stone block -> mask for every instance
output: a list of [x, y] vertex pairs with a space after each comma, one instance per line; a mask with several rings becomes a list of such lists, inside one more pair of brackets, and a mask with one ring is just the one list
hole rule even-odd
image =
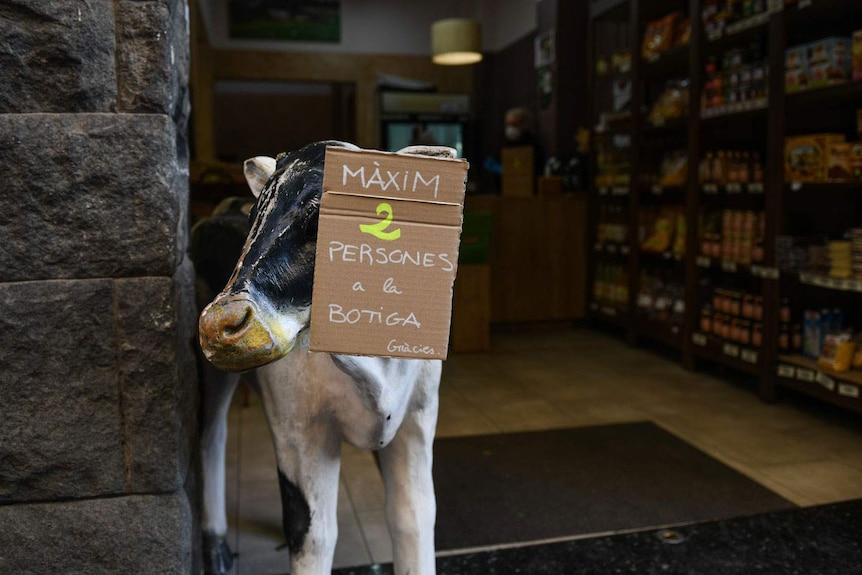
[[192, 520], [189, 503], [183, 491], [177, 494], [156, 496], [134, 496], [43, 504], [0, 505], [0, 572], [21, 575], [63, 574], [68, 575], [187, 575], [192, 572], [193, 537]]
[[119, 0], [117, 18], [118, 37], [117, 52], [119, 87], [119, 102], [118, 109], [122, 112], [149, 113], [162, 113], [174, 117], [183, 113], [182, 106], [189, 75], [188, 14], [186, 2], [181, 0], [163, 1]]
[[129, 491], [135, 493], [174, 491], [182, 485], [187, 462], [180, 462], [179, 443], [181, 418], [179, 412], [178, 398], [180, 385], [194, 385], [194, 382], [178, 382], [177, 361], [178, 341], [177, 318], [172, 278], [137, 278], [116, 280], [116, 300], [120, 385], [122, 397], [125, 448]]
[[82, 497], [121, 493], [124, 488], [124, 465], [122, 427], [116, 363], [117, 343], [113, 315], [113, 282], [109, 280], [55, 281], [0, 284], [0, 345], [0, 428], [0, 503]]
[[188, 272], [183, 265], [175, 278], [137, 278], [116, 280], [116, 301], [120, 383], [122, 399], [128, 491], [132, 493], [164, 492], [180, 489], [186, 480], [189, 468], [197, 450], [198, 387], [190, 322], [194, 313], [193, 295], [189, 295]]
[[200, 405], [200, 389], [198, 381], [197, 364], [199, 350], [198, 335], [198, 314], [195, 298], [195, 271], [191, 260], [187, 255], [178, 270], [174, 280], [178, 313], [178, 330], [179, 338], [178, 361], [179, 392], [177, 402], [180, 407], [180, 449], [181, 459], [193, 464], [198, 455], [200, 438], [199, 431], [200, 427], [198, 417]]
[[176, 266], [176, 234], [181, 212], [178, 195], [174, 187], [178, 173], [175, 130], [171, 119], [161, 114], [125, 114], [25, 115], [0, 115], [0, 179], [4, 187], [4, 208], [0, 213], [0, 281], [20, 281], [37, 279], [147, 276], [172, 276]]
[[113, 0], [95, 0], [71, 2], [67, 0], [6, 0], [0, 6], [0, 76], [0, 113], [65, 112], [108, 112], [115, 109], [117, 100], [117, 86], [115, 64], [115, 25]]

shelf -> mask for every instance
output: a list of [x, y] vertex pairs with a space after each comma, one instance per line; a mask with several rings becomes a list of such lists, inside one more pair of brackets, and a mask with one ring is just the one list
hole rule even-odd
[[820, 88], [799, 91], [785, 94], [785, 99], [788, 110], [805, 108], [807, 109], [819, 104], [834, 107], [845, 104], [857, 104], [862, 97], [862, 81], [856, 81]]
[[[784, 0], [767, 0], [768, 12], [727, 25], [718, 36], [708, 37], [700, 14], [691, 13], [693, 44], [672, 49], [650, 62], [640, 59], [632, 64], [632, 122], [626, 126], [632, 139], [625, 158], [631, 183], [612, 196], [610, 186], [592, 196], [596, 215], [610, 203], [629, 212], [629, 232], [634, 234], [635, 208], [651, 210], [678, 206], [688, 220], [688, 254], [676, 258], [671, 251], [656, 253], [641, 251], [641, 241], [630, 240], [631, 252], [625, 257], [602, 245], [590, 254], [592, 262], [623, 267], [633, 290], [645, 273], [679, 285], [680, 306], [688, 311], [668, 317], [633, 296], [624, 318], [613, 319], [624, 327], [628, 340], [657, 341], [682, 351], [682, 361], [687, 367], [702, 360], [757, 377], [761, 398], [772, 398], [775, 385], [782, 299], [791, 298], [795, 310], [830, 300], [857, 305], [856, 293], [862, 293], [862, 280], [836, 280], [775, 268], [776, 237], [784, 231], [817, 229], [835, 232], [857, 224], [862, 203], [862, 183], [782, 183], [786, 137], [822, 132], [854, 133], [855, 110], [862, 107], [862, 81], [786, 94], [783, 73], [786, 48], [833, 36], [845, 37], [862, 26], [862, 0], [804, 0], [810, 7], [784, 9]], [[696, 331], [699, 299], [709, 284], [731, 286], [761, 296], [763, 347], [742, 346]], [[684, 186], [668, 187], [640, 183], [655, 182], [656, 160], [664, 152], [684, 148], [695, 174], [699, 160], [711, 149], [755, 149], [762, 166], [757, 184], [703, 185], [690, 174]], [[767, 99], [762, 90], [739, 95], [740, 99], [760, 95], [760, 99], [702, 110], [702, 95], [708, 62], [737, 47], [742, 49], [756, 43], [769, 70]], [[761, 263], [745, 265], [697, 255], [703, 242], [696, 241], [698, 216], [721, 210], [752, 210], [763, 218], [765, 236], [754, 252]], [[688, 5], [679, 1], [645, 2], [619, 0], [620, 11], [630, 14], [631, 25], [623, 29], [600, 25], [593, 29], [601, 41], [598, 46], [640, 47], [647, 22]], [[657, 126], [649, 125], [647, 106], [671, 80], [691, 78], [690, 108], [684, 115]], [[845, 381], [845, 395], [812, 382], [784, 377], [783, 385], [862, 411], [862, 370], [859, 382]], [[860, 327], [862, 308], [847, 309], [848, 321]], [[607, 107], [607, 94], [593, 92], [597, 105]], [[671, 317], [677, 326], [650, 319]], [[608, 78], [601, 78], [599, 87], [609, 92]], [[702, 2], [688, 6], [698, 12]], [[708, 252], [719, 253], [708, 241]]]
[[[784, 10], [786, 26], [810, 26], [813, 20], [844, 20], [854, 16], [862, 17], [862, 4], [855, 0], [800, 0], [797, 7], [789, 7]], [[850, 27], [858, 30], [858, 26], [850, 26]], [[852, 23], [852, 19], [847, 21]]]
[[630, 193], [630, 185], [620, 185], [618, 186], [600, 186], [596, 188], [597, 195], [601, 197], [629, 197]]
[[633, 79], [632, 73], [630, 72], [614, 72], [606, 74], [596, 74], [595, 77], [597, 81], [610, 82], [624, 81]]
[[688, 126], [687, 118], [683, 117], [670, 119], [663, 123], [658, 125], [651, 124], [645, 121], [642, 130], [643, 135], [647, 136], [656, 135], [664, 135], [672, 133], [680, 133], [685, 134]]
[[634, 323], [636, 334], [640, 337], [645, 337], [676, 349], [680, 349], [682, 341], [681, 327], [677, 325], [673, 325], [641, 316], [634, 316]]
[[792, 182], [784, 184], [788, 191], [796, 193], [808, 193], [812, 195], [816, 195], [832, 193], [841, 193], [855, 191], [862, 191], [862, 182], [838, 182], [810, 183]]
[[622, 115], [617, 117], [605, 118], [603, 127], [600, 129], [599, 124], [595, 127], [594, 134], [604, 136], [630, 135], [631, 127], [631, 117], [630, 113], [627, 115]]
[[847, 372], [837, 372], [819, 366], [815, 360], [799, 355], [781, 355], [776, 370], [777, 382], [781, 385], [844, 407], [862, 412], [862, 400], [859, 395], [862, 390], [862, 372], [851, 370]]
[[753, 100], [749, 102], [730, 104], [701, 110], [701, 121], [737, 119], [746, 119], [757, 116], [765, 115], [768, 108], [768, 102]]
[[696, 257], [696, 264], [698, 268], [715, 272], [719, 272], [732, 274], [751, 275], [749, 276], [765, 279], [779, 279], [780, 275], [778, 269], [757, 264], [749, 265], [740, 264], [735, 262], [723, 261], [719, 258], [712, 258], [708, 256], [700, 255]]
[[668, 79], [675, 77], [688, 77], [688, 69], [689, 45], [684, 45], [673, 48], [669, 51], [659, 55], [653, 60], [641, 60], [641, 76], [645, 79], [657, 79], [661, 78]]
[[704, 196], [752, 196], [760, 198], [764, 197], [765, 187], [763, 183], [755, 183], [741, 184], [737, 183], [735, 184], [701, 184], [701, 190]]
[[642, 194], [658, 197], [668, 196], [675, 199], [684, 200], [684, 195], [686, 190], [684, 186], [666, 186], [659, 184], [641, 184], [641, 190]]
[[625, 244], [609, 243], [596, 243], [593, 247], [594, 253], [601, 254], [605, 254], [613, 256], [626, 257], [630, 254], [630, 250], [629, 246]]
[[749, 275], [751, 271], [749, 266], [735, 263], [736, 262], [723, 261], [719, 258], [713, 258], [701, 255], [696, 257], [696, 264], [698, 268], [715, 272], [718, 271], [725, 273]]
[[799, 282], [803, 284], [822, 288], [830, 290], [850, 292], [862, 293], [862, 279], [843, 279], [806, 273], [799, 273]]
[[660, 253], [650, 252], [641, 250], [639, 253], [639, 257], [644, 261], [652, 264], [673, 265], [684, 263], [684, 256], [674, 255], [671, 251], [667, 251]]
[[751, 375], [760, 375], [762, 368], [762, 350], [726, 341], [720, 338], [695, 331], [692, 335], [692, 352], [696, 357], [717, 363]]
[[730, 44], [740, 45], [765, 33], [772, 13], [768, 10], [758, 14], [735, 22], [729, 25], [719, 34], [713, 37], [705, 34], [708, 49], [712, 52], [720, 50]]
[[618, 327], [625, 328], [628, 323], [628, 314], [623, 310], [605, 302], [601, 302], [591, 301], [588, 307], [588, 311], [590, 318], [602, 321]]

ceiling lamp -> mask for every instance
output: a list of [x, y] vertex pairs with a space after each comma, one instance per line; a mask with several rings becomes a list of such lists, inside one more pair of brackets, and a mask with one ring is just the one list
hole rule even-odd
[[482, 60], [481, 47], [481, 30], [478, 22], [474, 20], [465, 18], [450, 18], [437, 21], [432, 24], [431, 32], [432, 40], [432, 61], [437, 64], [444, 65], [463, 65], [476, 63]]

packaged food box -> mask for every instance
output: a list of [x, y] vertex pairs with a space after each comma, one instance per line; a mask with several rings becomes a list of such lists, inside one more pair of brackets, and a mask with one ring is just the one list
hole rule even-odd
[[862, 143], [857, 143], [851, 144], [850, 157], [850, 163], [852, 178], [853, 180], [862, 182]]
[[853, 81], [862, 81], [862, 30], [854, 31], [852, 38], [852, 77]]
[[848, 82], [852, 72], [849, 58], [845, 57], [842, 59], [840, 58], [830, 63], [821, 63], [810, 66], [808, 73], [808, 87], [814, 89]]
[[852, 49], [850, 39], [834, 36], [806, 44], [806, 60], [808, 68], [808, 88], [819, 88], [848, 81], [851, 77], [853, 68], [851, 60]]
[[853, 180], [852, 151], [853, 144], [849, 143], [840, 143], [838, 144], [832, 144], [828, 147], [827, 170], [827, 180], [831, 182], [845, 182]]
[[808, 67], [807, 52], [808, 44], [795, 46], [785, 50], [785, 70], [804, 70]]
[[807, 49], [807, 65], [810, 67], [821, 64], [835, 64], [838, 60], [847, 61], [852, 51], [851, 39], [842, 37], [828, 37], [805, 45]]
[[797, 92], [808, 88], [808, 74], [807, 70], [797, 69], [795, 70], [787, 70], [785, 73], [785, 92], [790, 93]]
[[826, 178], [829, 148], [833, 144], [844, 143], [844, 134], [812, 134], [785, 138], [785, 180], [789, 182], [824, 182]]

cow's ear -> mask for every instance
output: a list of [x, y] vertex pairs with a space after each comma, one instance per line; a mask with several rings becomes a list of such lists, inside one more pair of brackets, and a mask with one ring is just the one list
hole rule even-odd
[[418, 155], [452, 159], [457, 158], [457, 151], [453, 148], [444, 146], [422, 145], [415, 145], [406, 147], [398, 151], [399, 154]]
[[253, 195], [257, 198], [263, 189], [266, 183], [274, 172], [276, 168], [276, 159], [265, 156], [258, 156], [244, 161], [244, 174]]

